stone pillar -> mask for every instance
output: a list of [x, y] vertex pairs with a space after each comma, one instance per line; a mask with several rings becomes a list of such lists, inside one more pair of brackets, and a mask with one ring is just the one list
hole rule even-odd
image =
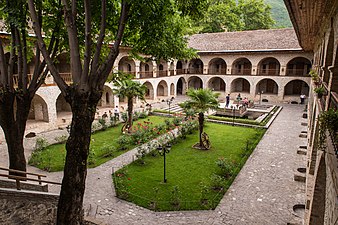
[[285, 76], [286, 75], [286, 71], [287, 67], [284, 65], [280, 67], [280, 76]]
[[[167, 74], [165, 75], [170, 76], [170, 62], [166, 62], [165, 65], [166, 63], [167, 70]], [[165, 69], [165, 68], [164, 67], [164, 69]]]
[[208, 74], [208, 64], [203, 64], [203, 74]]
[[258, 69], [258, 67], [256, 66], [252, 66], [251, 76], [252, 75], [257, 75]]
[[138, 79], [140, 78], [140, 60], [135, 60], [135, 78]]
[[152, 61], [153, 67], [153, 77], [157, 77], [157, 63], [154, 61]]
[[232, 65], [228, 65], [230, 66], [227, 66], [226, 74], [229, 75], [231, 75], [232, 71]]

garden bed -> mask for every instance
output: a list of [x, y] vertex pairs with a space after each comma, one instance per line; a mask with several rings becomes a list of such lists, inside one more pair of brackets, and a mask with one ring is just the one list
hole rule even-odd
[[163, 158], [154, 151], [145, 156], [141, 164], [138, 160], [116, 172], [113, 174], [116, 191], [118, 197], [134, 203], [143, 207], [158, 211], [179, 210], [190, 210], [213, 209], [216, 207], [244, 164], [254, 148], [260, 140], [265, 131], [260, 129], [227, 126], [211, 123], [206, 123], [205, 130], [208, 134], [210, 138], [212, 146], [210, 150], [198, 150], [191, 148], [198, 140], [198, 133], [191, 134], [184, 139], [176, 138], [177, 143], [173, 145], [170, 152], [166, 155], [167, 183], [163, 183]]

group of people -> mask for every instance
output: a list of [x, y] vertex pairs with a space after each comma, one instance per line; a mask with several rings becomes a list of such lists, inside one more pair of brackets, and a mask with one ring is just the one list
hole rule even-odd
[[[245, 98], [243, 100], [241, 96], [239, 92], [236, 98], [237, 106], [237, 108], [240, 104], [240, 102], [241, 102], [243, 106], [248, 106], [250, 101], [249, 101], [247, 97], [243, 97]], [[229, 93], [226, 97], [226, 103], [225, 107], [228, 108], [229, 108], [230, 102], [230, 95]]]
[[[109, 112], [109, 116], [110, 118], [114, 118], [115, 120], [119, 120], [119, 115], [120, 113], [119, 108], [120, 107], [116, 106], [113, 111], [114, 111], [114, 115], [113, 117], [113, 113], [110, 109]], [[102, 116], [103, 119], [107, 119], [108, 117], [108, 116], [107, 112], [104, 112], [104, 114]]]

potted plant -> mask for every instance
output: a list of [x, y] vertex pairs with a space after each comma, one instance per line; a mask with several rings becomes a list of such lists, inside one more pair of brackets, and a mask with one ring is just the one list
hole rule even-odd
[[311, 77], [315, 85], [319, 85], [320, 83], [320, 79], [318, 74], [315, 70], [311, 70], [309, 73], [309, 74]]
[[317, 95], [319, 99], [320, 98], [324, 95], [326, 91], [324, 87], [322, 86], [318, 87], [317, 86], [314, 90], [314, 91]]

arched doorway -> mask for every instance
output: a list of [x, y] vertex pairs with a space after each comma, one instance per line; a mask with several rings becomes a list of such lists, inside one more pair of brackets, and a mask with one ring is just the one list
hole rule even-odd
[[174, 83], [171, 83], [170, 88], [170, 95], [175, 95], [175, 88]]
[[256, 94], [260, 94], [264, 93], [266, 95], [277, 95], [278, 93], [278, 86], [277, 84], [274, 80], [270, 79], [261, 79], [263, 80], [259, 81], [256, 87]]
[[269, 58], [262, 59], [258, 65], [258, 70], [257, 74], [260, 75], [268, 75], [270, 76], [275, 75], [279, 75], [280, 73], [280, 64], [278, 60], [272, 57], [267, 57]]
[[103, 89], [102, 97], [101, 98], [98, 104], [98, 106], [105, 107], [114, 107], [114, 102], [113, 93], [111, 88], [105, 85]]
[[176, 75], [184, 74], [183, 65], [182, 61], [178, 61], [176, 65]]
[[189, 68], [188, 70], [189, 74], [203, 74], [203, 62], [199, 59], [194, 59], [192, 60], [191, 60], [189, 64]]
[[235, 60], [232, 66], [232, 69], [231, 74], [234, 75], [251, 75], [252, 67], [252, 65], [250, 61], [246, 58], [240, 58]]
[[168, 71], [168, 66], [167, 62], [161, 60], [158, 64], [157, 67], [157, 76], [160, 77], [166, 77], [168, 72], [167, 69]]
[[287, 96], [295, 96], [299, 97], [302, 93], [303, 94], [307, 96], [308, 96], [309, 92], [309, 85], [305, 82], [301, 80], [292, 80], [285, 85], [284, 90], [284, 95]]
[[162, 82], [161, 80], [157, 87], [157, 96], [168, 96], [168, 86], [166, 82], [167, 81], [162, 80]]
[[32, 100], [30, 111], [28, 117], [28, 119], [39, 121], [49, 122], [48, 112], [48, 108], [46, 103], [44, 99], [40, 96], [36, 94], [35, 94]]
[[131, 74], [135, 76], [135, 70], [136, 66], [134, 60], [131, 59], [127, 56], [125, 56], [121, 58], [118, 64], [118, 70], [124, 73]]
[[184, 78], [182, 76], [177, 82], [177, 89], [176, 91], [177, 95], [181, 95], [185, 94], [186, 90], [186, 82]]
[[226, 86], [224, 80], [219, 77], [214, 77], [210, 79], [208, 83], [208, 88], [214, 91], [223, 92], [225, 92], [226, 88]]
[[311, 62], [307, 59], [303, 57], [297, 57], [288, 62], [286, 72], [286, 76], [305, 76], [309, 74], [311, 67]]
[[149, 100], [153, 100], [154, 98], [154, 90], [153, 85], [149, 82], [148, 81], [143, 84], [143, 86], [144, 84], [147, 88], [145, 95], [145, 99]]
[[217, 75], [225, 75], [226, 73], [227, 66], [225, 61], [223, 59], [219, 58], [213, 58], [209, 63], [208, 74]]
[[238, 78], [234, 79], [231, 83], [231, 93], [235, 92], [244, 93], [250, 93], [250, 85], [249, 81], [243, 78]]
[[140, 65], [140, 78], [149, 78], [153, 77], [153, 64], [150, 62], [141, 62]]
[[203, 88], [203, 83], [201, 79], [202, 78], [200, 78], [196, 76], [193, 76], [189, 78], [188, 83], [188, 88], [192, 88], [195, 89]]

